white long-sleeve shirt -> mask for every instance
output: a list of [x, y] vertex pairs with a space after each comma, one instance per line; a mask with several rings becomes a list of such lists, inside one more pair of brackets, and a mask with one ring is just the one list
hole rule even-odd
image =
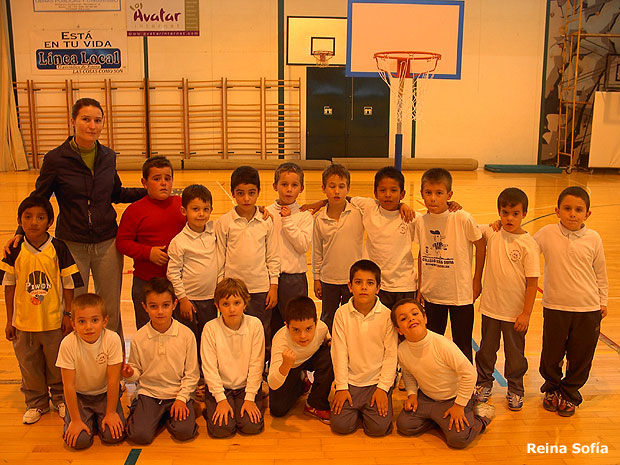
[[576, 231], [571, 231], [559, 223], [545, 226], [533, 236], [545, 258], [544, 273], [544, 289], [542, 303], [544, 307], [552, 309], [576, 312], [584, 312], [600, 310], [601, 305], [606, 306], [608, 302], [608, 283], [605, 258], [602, 241], [598, 233], [584, 226]]
[[212, 299], [220, 270], [217, 257], [215, 232], [213, 222], [209, 221], [205, 226], [205, 230], [199, 233], [192, 230], [188, 225], [176, 236], [172, 240], [168, 248], [169, 261], [167, 268], [167, 276], [173, 285], [176, 296], [179, 300], [186, 297], [192, 300], [203, 300]]
[[281, 265], [281, 272], [289, 274], [304, 273], [308, 270], [306, 254], [311, 246], [313, 228], [313, 219], [312, 214], [308, 211], [300, 212], [300, 205], [296, 202], [288, 206], [291, 212], [290, 216], [282, 217], [280, 214], [282, 207], [276, 202], [266, 208], [273, 216], [274, 228], [278, 239]]
[[473, 393], [478, 373], [472, 364], [455, 344], [443, 336], [428, 330], [426, 336], [421, 341], [413, 342], [405, 340], [398, 347], [398, 360], [402, 370], [402, 374], [406, 389], [408, 395], [417, 394], [419, 387], [429, 398], [440, 401], [456, 398], [455, 403], [462, 406], [467, 405]]
[[218, 263], [223, 264], [223, 274], [220, 278], [227, 277], [241, 279], [246, 285], [250, 293], [268, 292], [272, 283], [277, 285], [280, 272], [280, 259], [277, 240], [272, 219], [263, 220], [263, 214], [256, 208], [255, 214], [249, 221], [238, 215], [234, 208], [219, 218], [215, 225], [218, 256]]
[[150, 322], [141, 328], [133, 338], [130, 346], [129, 365], [134, 369], [134, 374], [127, 380], [131, 382], [138, 381], [137, 394], [141, 394], [158, 399], [175, 399], [187, 402], [193, 395], [198, 383], [199, 373], [195, 336], [190, 329], [173, 319], [170, 327], [165, 333], [161, 333], [153, 328]]
[[330, 218], [327, 214], [327, 208], [320, 212], [314, 219], [312, 264], [314, 280], [318, 280], [330, 284], [346, 284], [349, 279], [349, 270], [351, 265], [362, 258], [363, 234], [364, 232], [361, 211], [347, 202], [344, 210], [338, 220]]
[[366, 233], [365, 256], [377, 264], [381, 269], [381, 290], [393, 292], [411, 292], [417, 290], [417, 271], [412, 252], [412, 246], [415, 230], [415, 221], [407, 223], [401, 218], [400, 211], [388, 211], [381, 207], [375, 199], [360, 197], [353, 197], [350, 203], [360, 208]]
[[337, 310], [334, 318], [331, 354], [334, 370], [336, 391], [349, 389], [349, 385], [360, 387], [375, 385], [387, 392], [392, 387], [396, 373], [397, 359], [397, 334], [390, 318], [390, 310], [382, 304], [378, 298], [372, 310], [365, 316], [355, 309], [352, 297], [348, 303], [342, 306]]
[[265, 345], [263, 325], [258, 318], [248, 315], [243, 315], [241, 326], [236, 331], [229, 328], [225, 325], [222, 316], [208, 322], [204, 328], [201, 341], [201, 354], [202, 368], [206, 385], [217, 402], [225, 399], [225, 389], [238, 389], [245, 388], [245, 400], [254, 401], [262, 382], [262, 374], [264, 367], [264, 355]]
[[308, 360], [315, 354], [322, 344], [327, 342], [331, 337], [328, 329], [324, 321], [318, 320], [316, 324], [316, 328], [313, 339], [307, 346], [301, 346], [293, 341], [290, 335], [290, 331], [286, 326], [280, 329], [274, 336], [272, 341], [271, 358], [269, 366], [268, 383], [271, 389], [276, 390], [280, 388], [284, 383], [287, 377], [281, 374], [280, 369], [282, 362], [282, 354], [284, 350], [290, 349], [296, 354], [296, 359], [291, 368], [297, 368]]

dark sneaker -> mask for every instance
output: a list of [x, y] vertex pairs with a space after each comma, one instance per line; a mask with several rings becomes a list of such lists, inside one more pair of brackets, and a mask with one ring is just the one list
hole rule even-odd
[[561, 397], [560, 402], [557, 411], [558, 414], [563, 417], [569, 417], [574, 415], [576, 407], [576, 405], [569, 401]]
[[475, 399], [479, 402], [487, 402], [490, 397], [492, 392], [492, 388], [479, 385], [477, 385], [476, 384], [474, 393]]
[[557, 391], [548, 391], [544, 393], [543, 403], [543, 407], [548, 411], [553, 412], [557, 412], [560, 401], [559, 396]]
[[304, 413], [308, 415], [316, 418], [320, 421], [325, 424], [330, 424], [330, 418], [331, 414], [330, 410], [320, 410], [310, 406], [306, 403], [304, 407]]
[[508, 408], [513, 411], [518, 411], [522, 409], [523, 405], [523, 397], [512, 392], [508, 391], [506, 397], [508, 400]]

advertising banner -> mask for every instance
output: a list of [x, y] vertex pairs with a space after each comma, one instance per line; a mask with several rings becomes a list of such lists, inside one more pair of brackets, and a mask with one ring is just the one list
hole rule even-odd
[[126, 8], [127, 20], [127, 36], [199, 36], [199, 0], [127, 0]]

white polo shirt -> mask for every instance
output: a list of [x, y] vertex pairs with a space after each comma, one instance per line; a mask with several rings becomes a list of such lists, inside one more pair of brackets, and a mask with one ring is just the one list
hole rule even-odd
[[483, 237], [472, 216], [463, 210], [454, 212], [446, 211], [440, 214], [427, 213], [417, 219], [415, 226], [415, 239], [420, 247], [421, 269], [421, 286], [420, 290], [424, 298], [431, 303], [456, 306], [473, 304], [473, 272], [472, 268], [473, 248], [473, 243]]
[[300, 212], [300, 205], [296, 202], [288, 206], [292, 212], [289, 216], [283, 217], [280, 214], [282, 208], [276, 201], [271, 205], [266, 208], [273, 216], [274, 227], [279, 246], [281, 266], [281, 272], [289, 274], [306, 273], [307, 269], [307, 259], [306, 254], [310, 248], [312, 239], [313, 223], [313, 219], [312, 214], [308, 211]]
[[195, 336], [190, 329], [173, 319], [170, 327], [165, 333], [161, 333], [153, 328], [150, 322], [138, 330], [131, 342], [129, 360], [129, 364], [135, 372], [127, 381], [138, 383], [136, 393], [159, 399], [174, 399], [186, 402], [192, 397], [197, 386], [199, 377], [196, 342]]
[[479, 310], [482, 314], [501, 321], [514, 322], [518, 316], [522, 313], [525, 300], [526, 277], [540, 277], [540, 252], [535, 241], [529, 233], [515, 234], [502, 230], [495, 232], [488, 225], [479, 227], [486, 241], [486, 260], [484, 282]]
[[348, 283], [350, 266], [362, 258], [363, 239], [364, 229], [360, 210], [347, 201], [345, 208], [337, 220], [330, 218], [327, 214], [327, 207], [314, 218], [312, 263], [313, 267], [313, 278], [329, 284], [335, 284], [340, 285]]
[[75, 370], [75, 389], [77, 393], [88, 395], [97, 395], [107, 392], [108, 386], [108, 366], [121, 364], [123, 360], [122, 348], [120, 338], [117, 333], [104, 328], [98, 340], [91, 344], [85, 341], [74, 331], [65, 337], [61, 342], [56, 363], [57, 367], [71, 370]]
[[234, 208], [219, 218], [215, 225], [216, 239], [218, 255], [218, 263], [223, 264], [223, 277], [242, 279], [246, 285], [250, 293], [269, 292], [270, 284], [277, 284], [280, 272], [280, 260], [277, 237], [274, 231], [273, 220], [263, 220], [263, 214], [256, 208], [254, 216], [249, 220], [239, 216]]
[[398, 360], [401, 367], [407, 395], [418, 394], [418, 387], [422, 392], [433, 400], [440, 401], [456, 398], [455, 403], [465, 407], [473, 394], [477, 378], [477, 373], [475, 368], [458, 347], [454, 343], [443, 336], [429, 330], [423, 340], [415, 342], [403, 341], [398, 347]]
[[238, 389], [245, 388], [245, 400], [254, 401], [262, 382], [262, 374], [264, 367], [264, 355], [265, 345], [263, 325], [258, 318], [248, 315], [243, 315], [241, 326], [236, 331], [229, 328], [225, 325], [222, 316], [208, 322], [204, 328], [201, 341], [201, 354], [202, 368], [206, 385], [217, 402], [226, 399], [225, 389]]
[[596, 231], [589, 229], [584, 225], [577, 231], [571, 231], [559, 223], [545, 226], [533, 236], [545, 258], [544, 277], [543, 307], [558, 310], [577, 312], [584, 312], [600, 310], [601, 305], [606, 306], [608, 302], [608, 283], [605, 258], [602, 241], [599, 235]]
[[352, 297], [348, 303], [340, 307], [336, 312], [334, 319], [331, 353], [334, 370], [336, 390], [346, 390], [351, 385], [358, 387], [363, 387], [375, 385], [387, 392], [392, 387], [396, 373], [397, 359], [397, 334], [390, 318], [390, 310], [382, 304], [378, 298], [372, 310], [365, 316], [355, 309]]
[[389, 211], [382, 208], [377, 200], [361, 197], [352, 197], [351, 203], [361, 209], [366, 238], [364, 256], [376, 263], [381, 269], [381, 290], [395, 292], [414, 292], [417, 288], [417, 273], [412, 252], [412, 246], [415, 230], [415, 220], [407, 224], [401, 217], [400, 211]]
[[301, 346], [293, 341], [290, 335], [290, 331], [286, 326], [277, 331], [272, 340], [271, 357], [269, 366], [268, 383], [271, 389], [276, 390], [280, 388], [284, 383], [287, 377], [280, 373], [280, 368], [282, 364], [282, 354], [284, 350], [290, 349], [296, 354], [296, 359], [291, 368], [297, 368], [308, 360], [315, 354], [322, 344], [327, 342], [331, 337], [326, 324], [322, 320], [317, 320], [315, 333], [312, 341], [306, 346]]
[[192, 230], [188, 225], [176, 236], [172, 240], [168, 248], [169, 261], [167, 268], [167, 276], [173, 285], [175, 293], [178, 299], [186, 297], [192, 300], [203, 300], [212, 299], [220, 270], [218, 265], [215, 234], [213, 222], [209, 221], [205, 226], [205, 230], [199, 233]]

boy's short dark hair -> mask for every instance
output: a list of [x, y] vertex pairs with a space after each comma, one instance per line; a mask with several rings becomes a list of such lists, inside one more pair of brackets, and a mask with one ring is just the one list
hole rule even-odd
[[316, 324], [317, 320], [317, 313], [315, 304], [313, 300], [306, 296], [298, 296], [293, 298], [287, 303], [285, 311], [285, 323], [288, 324], [292, 321], [300, 321], [308, 319], [312, 319]]
[[404, 298], [395, 302], [391, 310], [390, 317], [394, 327], [398, 328], [398, 323], [396, 319], [396, 310], [401, 306], [409, 303], [413, 304], [418, 307], [418, 308], [425, 317], [426, 315], [425, 310], [419, 303], [416, 299], [412, 298]]
[[231, 296], [238, 296], [242, 298], [246, 307], [250, 300], [250, 294], [246, 285], [242, 280], [233, 278], [225, 278], [218, 283], [214, 292], [214, 304], [219, 304], [220, 300], [225, 299]]
[[259, 174], [256, 168], [249, 166], [241, 166], [236, 168], [231, 175], [231, 192], [233, 192], [236, 187], [241, 184], [248, 184], [255, 185], [260, 193], [260, 179]]
[[571, 186], [566, 188], [560, 193], [557, 203], [557, 207], [560, 208], [562, 201], [565, 197], [569, 195], [580, 198], [585, 202], [586, 206], [586, 210], [589, 211], [590, 207], [590, 199], [589, 195], [586, 190], [581, 187], [577, 186]]
[[424, 188], [425, 183], [444, 183], [448, 192], [452, 191], [452, 177], [449, 171], [443, 168], [432, 168], [424, 172], [421, 179], [421, 189], [425, 189]]
[[182, 206], [187, 209], [189, 202], [195, 199], [199, 199], [204, 202], [209, 203], [212, 207], [212, 195], [210, 191], [204, 186], [199, 184], [193, 184], [188, 186], [183, 190], [182, 195]]
[[340, 164], [333, 163], [325, 169], [322, 173], [322, 186], [325, 187], [326, 185], [327, 179], [331, 176], [335, 175], [340, 177], [346, 180], [347, 186], [350, 186], [350, 174], [346, 167]]
[[75, 297], [72, 301], [71, 306], [71, 319], [75, 321], [77, 310], [89, 307], [97, 307], [101, 312], [103, 318], [106, 318], [108, 315], [104, 300], [102, 297], [94, 293], [85, 293]]
[[403, 175], [401, 171], [392, 166], [386, 166], [377, 171], [375, 175], [374, 182], [374, 191], [376, 192], [379, 182], [383, 179], [387, 178], [395, 180], [398, 184], [402, 193], [404, 186], [405, 180]]
[[142, 166], [142, 175], [143, 179], [147, 180], [150, 173], [150, 168], [162, 168], [169, 167], [171, 171], [171, 175], [174, 176], [174, 170], [172, 165], [170, 161], [166, 157], [162, 156], [151, 156], [145, 160]]
[[514, 187], [510, 187], [503, 190], [498, 197], [497, 202], [497, 206], [498, 210], [505, 207], [514, 207], [519, 204], [522, 206], [523, 213], [526, 213], [528, 210], [528, 198], [525, 192], [518, 188]]
[[378, 265], [372, 261], [367, 259], [363, 259], [356, 262], [351, 266], [349, 276], [349, 283], [353, 283], [354, 275], [359, 271], [365, 271], [373, 273], [377, 282], [377, 286], [379, 286], [381, 282], [381, 271]]
[[48, 217], [48, 223], [54, 219], [54, 213], [53, 208], [49, 200], [45, 197], [38, 195], [34, 194], [27, 197], [22, 201], [18, 207], [18, 222], [21, 221], [21, 217], [25, 210], [34, 207], [40, 207], [44, 209]]
[[293, 173], [297, 174], [300, 180], [301, 185], [304, 186], [304, 172], [302, 168], [298, 165], [294, 163], [290, 162], [286, 162], [279, 165], [276, 169], [274, 173], [274, 183], [277, 184], [280, 178], [283, 173]]
[[153, 278], [147, 282], [143, 289], [142, 298], [142, 303], [147, 304], [147, 296], [152, 293], [159, 294], [169, 293], [171, 296], [173, 301], [177, 300], [172, 283], [168, 279], [160, 277]]

